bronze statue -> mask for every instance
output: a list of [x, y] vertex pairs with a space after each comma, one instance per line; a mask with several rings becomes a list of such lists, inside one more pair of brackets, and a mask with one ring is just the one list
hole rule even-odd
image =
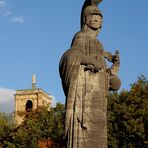
[[[107, 148], [107, 115], [106, 117], [107, 109], [107, 96], [108, 90], [115, 90], [119, 89], [121, 83], [119, 77], [118, 79], [117, 74], [119, 67], [120, 62], [119, 59], [119, 54], [118, 52], [114, 55], [104, 50], [102, 45], [99, 40], [96, 39], [99, 32], [102, 26], [102, 20], [103, 16], [97, 6], [102, 0], [86, 0], [82, 8], [81, 19], [81, 29], [74, 37], [71, 44], [71, 48], [65, 52], [61, 59], [60, 64], [60, 74], [64, 91], [66, 98], [66, 106], [65, 129], [65, 134], [67, 142], [67, 148]], [[111, 67], [107, 68], [105, 59], [113, 63]]]

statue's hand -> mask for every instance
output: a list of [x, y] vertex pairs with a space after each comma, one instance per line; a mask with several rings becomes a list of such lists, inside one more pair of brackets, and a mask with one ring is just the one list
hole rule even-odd
[[101, 67], [99, 63], [98, 65], [98, 62], [95, 62], [94, 65], [94, 72], [97, 72], [103, 68]]
[[113, 54], [112, 62], [116, 64], [114, 65], [119, 65], [120, 63], [119, 51], [117, 50], [115, 54], [114, 56]]
[[112, 61], [115, 62], [120, 60], [118, 55], [113, 55], [113, 57]]
[[103, 68], [100, 68], [99, 64], [94, 64], [96, 65], [86, 65], [85, 69], [83, 70], [88, 71], [89, 70], [93, 73], [95, 73], [102, 69]]
[[86, 65], [85, 69], [83, 70], [87, 71], [90, 70], [93, 74], [95, 70], [93, 65]]

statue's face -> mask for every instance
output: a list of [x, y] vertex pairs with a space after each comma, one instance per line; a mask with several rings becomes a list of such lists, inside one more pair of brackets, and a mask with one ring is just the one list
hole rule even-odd
[[102, 24], [102, 17], [100, 15], [96, 14], [94, 14], [87, 16], [87, 18], [86, 23], [88, 27], [93, 29], [96, 30], [100, 28], [101, 28]]

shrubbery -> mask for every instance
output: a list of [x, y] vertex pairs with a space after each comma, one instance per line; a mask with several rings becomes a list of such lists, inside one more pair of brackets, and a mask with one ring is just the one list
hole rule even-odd
[[[123, 90], [119, 93], [115, 92], [109, 94], [108, 99], [108, 148], [144, 148], [148, 147], [148, 82], [146, 78], [141, 75], [135, 83], [131, 85], [131, 89], [129, 91]], [[41, 108], [33, 112], [27, 113], [24, 122], [19, 126], [17, 128], [13, 122], [13, 116], [2, 113], [0, 113], [0, 145], [3, 145], [3, 147], [18, 148], [18, 147], [25, 148], [38, 148], [39, 141], [46, 140], [49, 138], [53, 141], [57, 143], [64, 144], [64, 116], [65, 112], [64, 109], [64, 105], [59, 102], [56, 106], [49, 111], [45, 108]]]

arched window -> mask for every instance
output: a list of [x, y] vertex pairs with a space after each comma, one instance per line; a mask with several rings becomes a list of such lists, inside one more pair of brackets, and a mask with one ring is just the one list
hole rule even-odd
[[30, 112], [31, 110], [32, 112], [33, 104], [31, 100], [30, 100], [28, 100], [26, 104], [26, 111]]

